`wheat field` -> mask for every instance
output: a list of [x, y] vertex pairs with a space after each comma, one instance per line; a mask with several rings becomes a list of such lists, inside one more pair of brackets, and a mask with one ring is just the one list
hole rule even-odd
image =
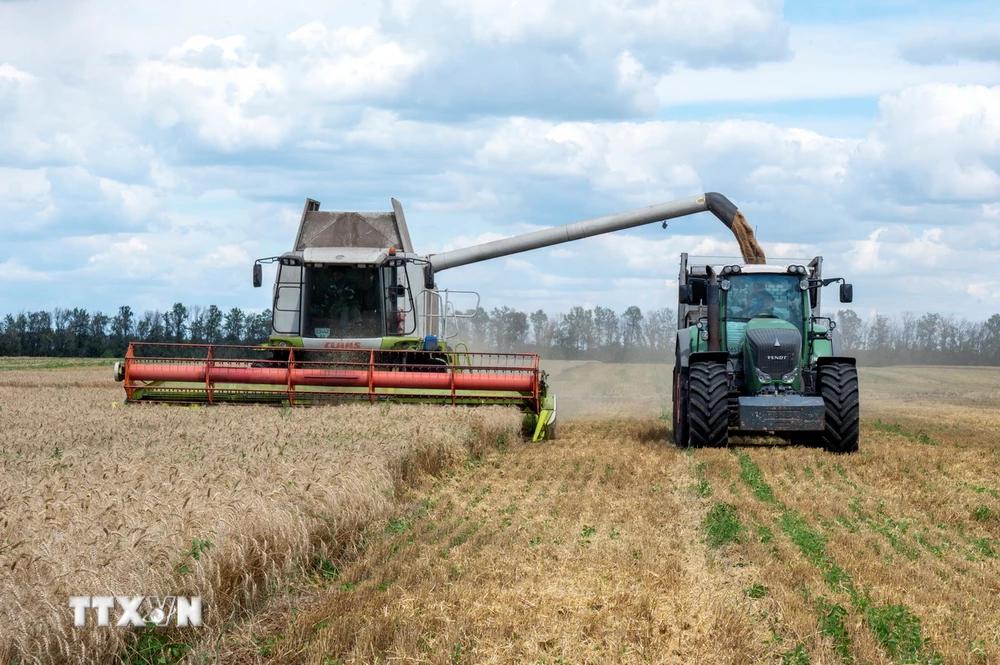
[[249, 613], [288, 578], [303, 575], [313, 561], [344, 556], [366, 525], [395, 513], [397, 495], [409, 484], [470, 457], [481, 456], [498, 441], [520, 435], [520, 415], [496, 408], [475, 410], [424, 406], [340, 407], [336, 409], [293, 409], [225, 406], [202, 408], [120, 404], [124, 396], [106, 364], [100, 367], [39, 370], [15, 368], [0, 374], [0, 599], [0, 662], [108, 662], [136, 645], [135, 635], [123, 630], [73, 627], [69, 596], [201, 595], [206, 629], [198, 635], [208, 641], [232, 618]]
[[[83, 662], [300, 663], [993, 663], [1000, 659], [1000, 370], [987, 368], [880, 368], [861, 370], [863, 427], [860, 453], [843, 457], [769, 438], [736, 439], [728, 449], [678, 451], [668, 440], [670, 367], [563, 361], [543, 363], [559, 397], [561, 423], [558, 440], [531, 445], [518, 438], [519, 416], [508, 411], [364, 406], [308, 409], [111, 406], [122, 398], [103, 368], [27, 369], [0, 372], [0, 588], [8, 602], [0, 618], [0, 662]], [[73, 630], [66, 597], [106, 593], [200, 593], [205, 600], [205, 626], [193, 635], [173, 632], [154, 640], [118, 629]], [[212, 542], [195, 558], [192, 543]]]

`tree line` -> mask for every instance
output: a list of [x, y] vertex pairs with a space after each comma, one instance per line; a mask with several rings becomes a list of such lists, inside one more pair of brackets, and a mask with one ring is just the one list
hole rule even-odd
[[838, 324], [836, 331], [846, 353], [857, 356], [860, 363], [870, 365], [927, 364], [1000, 366], [1000, 314], [994, 314], [984, 321], [980, 322], [935, 313], [886, 315], [875, 314], [866, 321], [851, 309], [839, 311], [835, 318]]
[[[270, 331], [271, 311], [247, 312], [235, 307], [225, 312], [216, 306], [187, 306], [178, 302], [170, 310], [136, 313], [128, 306], [121, 306], [113, 316], [78, 308], [8, 314], [0, 322], [0, 356], [123, 357], [129, 341], [257, 345], [266, 342]], [[460, 313], [456, 340], [466, 341], [472, 350], [531, 351], [552, 359], [590, 359], [611, 362], [671, 362], [676, 329], [676, 311], [667, 307], [644, 311], [632, 305], [619, 314], [610, 308], [575, 306], [566, 313], [549, 314], [540, 309], [530, 313], [503, 306], [488, 312], [481, 308]], [[848, 308], [834, 315], [842, 354], [855, 356], [865, 365], [917, 364], [1000, 365], [1000, 313], [980, 322], [932, 313], [887, 315], [875, 314], [866, 320]]]
[[644, 312], [634, 304], [619, 314], [612, 309], [599, 306], [590, 309], [579, 306], [572, 307], [569, 312], [550, 315], [542, 310], [526, 313], [505, 306], [488, 312], [481, 308], [475, 312], [470, 310], [461, 313], [457, 338], [468, 342], [472, 349], [503, 351], [530, 351], [552, 359], [589, 359], [610, 362], [662, 362], [672, 356], [675, 343], [676, 315], [675, 310], [665, 307]]
[[60, 309], [6, 315], [0, 323], [0, 356], [101, 357], [123, 357], [130, 341], [169, 343], [255, 344], [267, 342], [271, 324], [271, 310], [260, 313], [245, 312], [235, 307], [225, 312], [215, 305], [189, 307], [177, 302], [169, 311], [145, 311], [139, 316], [128, 306], [121, 306], [115, 314], [110, 316], [99, 311], [92, 313], [80, 308]]

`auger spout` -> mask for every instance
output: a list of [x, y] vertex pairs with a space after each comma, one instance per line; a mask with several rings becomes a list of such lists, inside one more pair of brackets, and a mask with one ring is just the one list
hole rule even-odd
[[428, 256], [432, 273], [460, 266], [549, 246], [707, 211], [711, 212], [730, 229], [735, 233], [746, 263], [764, 263], [764, 255], [754, 238], [753, 233], [743, 216], [734, 204], [722, 194], [711, 192], [704, 194], [565, 225]]

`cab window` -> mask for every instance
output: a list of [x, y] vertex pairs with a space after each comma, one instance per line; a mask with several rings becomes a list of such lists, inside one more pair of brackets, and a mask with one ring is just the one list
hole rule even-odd
[[752, 318], [778, 318], [793, 324], [801, 330], [803, 323], [803, 299], [798, 276], [767, 274], [744, 274], [733, 276], [730, 280], [730, 288], [726, 295], [726, 318], [730, 321], [748, 321]]
[[305, 301], [306, 322], [304, 335], [309, 337], [339, 339], [380, 337], [384, 335], [386, 308], [386, 301], [379, 268], [374, 267], [334, 266], [312, 266], [306, 268]]

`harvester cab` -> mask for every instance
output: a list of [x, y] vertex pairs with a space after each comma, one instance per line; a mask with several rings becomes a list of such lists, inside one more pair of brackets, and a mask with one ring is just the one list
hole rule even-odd
[[787, 264], [733, 263], [724, 265], [694, 261], [682, 253], [679, 280], [678, 327], [673, 383], [674, 439], [681, 446], [726, 446], [731, 428], [736, 434], [773, 432], [801, 443], [816, 443], [833, 452], [854, 452], [858, 446], [859, 404], [856, 360], [840, 355], [835, 321], [821, 314], [821, 289], [840, 281], [840, 302], [852, 302], [854, 289], [841, 278], [822, 278], [822, 257]]
[[[308, 358], [310, 350], [345, 349], [427, 351], [434, 362], [442, 362], [442, 354], [452, 351], [447, 340], [456, 337], [459, 316], [450, 297], [458, 292], [424, 288], [424, 271], [430, 262], [414, 252], [400, 203], [393, 198], [391, 212], [348, 212], [320, 211], [318, 202], [308, 198], [292, 250], [281, 255], [257, 260], [253, 270], [254, 287], [262, 286], [262, 264], [277, 263], [272, 302], [272, 328], [269, 344], [277, 347], [301, 349], [300, 358]], [[472, 297], [478, 308], [478, 293], [459, 292]], [[401, 355], [400, 363], [409, 358]]]

